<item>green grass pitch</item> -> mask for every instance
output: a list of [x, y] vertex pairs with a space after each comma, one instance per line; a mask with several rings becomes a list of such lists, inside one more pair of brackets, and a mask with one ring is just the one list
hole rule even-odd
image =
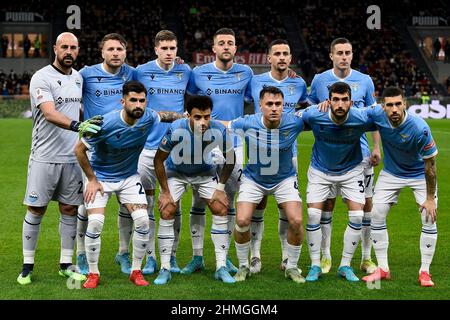
[[[450, 173], [449, 120], [429, 121], [439, 152], [437, 163], [439, 189], [438, 244], [431, 270], [436, 288], [421, 288], [417, 283], [418, 269], [420, 265], [419, 241], [421, 226], [419, 214], [411, 191], [405, 190], [400, 197], [399, 204], [392, 209], [388, 219], [390, 242], [389, 253], [392, 281], [382, 282], [380, 289], [369, 289], [364, 282], [349, 283], [337, 277], [336, 272], [341, 255], [343, 233], [348, 220], [342, 202], [338, 201], [334, 216], [332, 247], [333, 266], [329, 274], [323, 276], [319, 282], [299, 285], [285, 279], [283, 273], [278, 269], [281, 257], [281, 250], [277, 232], [278, 214], [272, 198], [266, 211], [264, 239], [262, 245], [262, 272], [242, 283], [227, 286], [213, 279], [215, 261], [213, 248], [209, 233], [211, 220], [208, 215], [205, 242], [206, 271], [189, 276], [174, 275], [171, 282], [164, 286], [135, 287], [113, 262], [118, 245], [117, 218], [117, 202], [112, 198], [107, 209], [105, 226], [102, 236], [102, 248], [100, 260], [101, 283], [96, 290], [85, 290], [69, 289], [65, 279], [58, 276], [59, 256], [58, 214], [55, 202], [51, 204], [43, 221], [37, 252], [32, 285], [21, 286], [16, 283], [16, 278], [21, 269], [22, 259], [21, 234], [23, 218], [26, 210], [22, 203], [25, 190], [32, 122], [30, 120], [2, 119], [0, 123], [0, 191], [2, 202], [0, 216], [0, 299], [70, 299], [146, 299], [191, 299], [195, 300], [210, 299], [314, 299], [450, 299], [449, 253], [450, 227], [449, 217], [450, 199], [448, 195], [450, 191], [449, 177]], [[183, 219], [181, 240], [177, 256], [181, 268], [188, 262], [192, 253], [189, 232], [189, 218], [190, 194], [186, 194], [183, 200]], [[301, 133], [298, 140], [299, 152], [299, 177], [301, 194], [305, 195], [306, 181], [306, 172], [309, 162], [313, 138], [311, 133]], [[308, 248], [304, 244], [299, 264], [305, 276], [310, 262]], [[359, 247], [352, 263], [356, 270], [359, 266], [361, 252]], [[233, 244], [229, 255], [237, 262]], [[146, 277], [152, 281], [156, 275]], [[357, 275], [362, 276], [358, 269]]]

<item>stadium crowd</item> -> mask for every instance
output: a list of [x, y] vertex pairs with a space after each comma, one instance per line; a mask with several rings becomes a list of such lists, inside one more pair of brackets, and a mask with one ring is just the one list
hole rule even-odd
[[[360, 12], [365, 12], [366, 5], [355, 1], [343, 7], [324, 7], [309, 0], [303, 4], [279, 0], [255, 5], [251, 2], [241, 0], [234, 2], [232, 6], [215, 7], [212, 0], [183, 1], [176, 5], [179, 10], [176, 17], [182, 44], [179, 52], [187, 63], [192, 61], [194, 52], [211, 53], [212, 35], [221, 25], [233, 26], [237, 34], [238, 53], [249, 52], [259, 53], [266, 52], [267, 45], [276, 38], [286, 39], [286, 33], [283, 18], [283, 13], [302, 18], [297, 19], [300, 33], [309, 49], [305, 52], [294, 52], [295, 59], [300, 67], [302, 76], [309, 84], [314, 75], [328, 69], [331, 63], [328, 57], [329, 48], [323, 45], [333, 38], [344, 35], [352, 40], [354, 52], [353, 68], [362, 72], [370, 74], [375, 84], [375, 94], [381, 96], [384, 88], [393, 85], [398, 85], [404, 90], [407, 96], [419, 96], [425, 92], [432, 95], [437, 93], [426, 74], [419, 69], [398, 33], [395, 22], [388, 15], [384, 16], [383, 29], [374, 31], [383, 35], [374, 37], [371, 31], [361, 34], [360, 29], [366, 29], [365, 19], [360, 19]], [[135, 0], [122, 3], [117, 1], [106, 3], [94, 1], [88, 6], [83, 6], [83, 32], [75, 32], [82, 44], [76, 68], [80, 69], [85, 65], [91, 65], [99, 62], [100, 53], [99, 44], [102, 34], [110, 32], [118, 32], [124, 35], [128, 42], [127, 62], [133, 66], [145, 63], [154, 57], [152, 40], [157, 30], [167, 28], [167, 15], [161, 7], [152, 1]], [[395, 4], [395, 10], [407, 10], [409, 16], [416, 14], [422, 16], [439, 14], [444, 17], [449, 15], [447, 11], [435, 11], [431, 6], [426, 9], [419, 5], [403, 2]], [[56, 19], [55, 13], [41, 5], [41, 1], [35, 1], [22, 10], [37, 10], [48, 22]], [[1, 11], [17, 10], [17, 6], [10, 4]], [[13, 83], [8, 83], [9, 93]], [[273, 8], [277, 8], [277, 14], [273, 14]], [[434, 1], [440, 8], [439, 1]], [[118, 7], [110, 11], [111, 7]], [[139, 14], [146, 11], [145, 15]]]
[[0, 71], [0, 78], [1, 90], [0, 95], [4, 96], [28, 94], [28, 87], [32, 75], [26, 72], [20, 75], [16, 74], [12, 68], [7, 75], [1, 68]]

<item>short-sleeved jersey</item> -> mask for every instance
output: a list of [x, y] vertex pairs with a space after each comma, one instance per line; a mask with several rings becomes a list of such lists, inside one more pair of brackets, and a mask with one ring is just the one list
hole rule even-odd
[[104, 115], [102, 130], [90, 138], [81, 139], [92, 152], [90, 163], [98, 180], [102, 181], [113, 182], [121, 181], [137, 173], [137, 167], [140, 154], [144, 147], [149, 132], [154, 129], [159, 122], [159, 117], [157, 113], [148, 107], [141, 118], [132, 126], [126, 123], [123, 117], [122, 110], [112, 111]]
[[52, 65], [49, 65], [37, 71], [32, 77], [30, 84], [30, 96], [33, 121], [31, 152], [30, 158], [37, 162], [54, 163], [76, 163], [77, 161], [74, 151], [74, 147], [78, 139], [78, 133], [61, 128], [47, 121], [39, 107], [43, 102], [53, 102], [56, 110], [73, 120], [79, 120], [82, 98], [82, 88], [83, 80], [79, 73], [73, 68], [71, 74], [67, 75]]
[[83, 97], [84, 119], [88, 119], [96, 115], [103, 115], [111, 111], [123, 109], [120, 101], [122, 97], [122, 90], [124, 83], [133, 79], [134, 68], [124, 63], [120, 68], [117, 74], [111, 74], [105, 70], [102, 63], [96, 65], [83, 67], [80, 71], [80, 73], [83, 78]]
[[333, 69], [330, 69], [314, 76], [311, 85], [311, 90], [308, 99], [311, 104], [318, 104], [329, 98], [329, 87], [336, 82], [345, 82], [350, 86], [352, 93], [352, 99], [354, 102], [354, 106], [358, 108], [371, 106], [376, 103], [374, 96], [374, 85], [372, 80], [369, 76], [351, 68], [350, 74], [344, 78], [340, 78], [335, 75]]
[[166, 161], [166, 170], [178, 172], [190, 176], [211, 173], [214, 167], [211, 151], [217, 147], [225, 153], [232, 149], [233, 145], [230, 137], [224, 125], [217, 121], [213, 120], [210, 121], [210, 126], [203, 135], [194, 134], [189, 124], [189, 119], [179, 119], [171, 124], [167, 132], [160, 143], [160, 149], [165, 152], [170, 153], [169, 157]]
[[[345, 82], [351, 87], [352, 99], [356, 108], [367, 107], [376, 104], [376, 101], [374, 97], [374, 84], [370, 76], [353, 69], [351, 69], [350, 74], [344, 78], [338, 78], [335, 74], [332, 68], [322, 73], [315, 75], [311, 84], [311, 91], [308, 97], [309, 102], [312, 104], [317, 104], [324, 101], [329, 98], [329, 87], [336, 82]], [[370, 148], [365, 134], [363, 134], [361, 138], [363, 157], [366, 157], [370, 156]]]
[[[158, 66], [157, 59], [136, 67], [135, 80], [139, 81], [144, 84], [147, 90], [148, 105], [153, 109], [157, 111], [171, 111], [180, 113], [184, 113], [184, 98], [191, 71], [189, 65], [185, 64], [174, 64], [172, 68], [167, 71]], [[146, 142], [145, 149], [158, 149], [160, 142], [170, 125], [169, 123], [160, 123], [155, 130], [150, 133]]]
[[207, 95], [212, 98], [213, 103], [212, 118], [220, 120], [229, 121], [237, 118], [243, 116], [244, 112], [244, 99], [251, 99], [251, 94], [249, 85], [253, 74], [251, 68], [245, 65], [234, 63], [230, 69], [226, 71], [222, 71], [215, 66], [215, 62], [210, 63], [195, 67], [192, 71], [191, 75], [191, 79], [188, 86], [188, 93], [193, 94]]
[[363, 160], [362, 156], [360, 138], [364, 132], [377, 130], [373, 121], [369, 116], [368, 111], [364, 108], [359, 109], [354, 107], [350, 108], [346, 121], [338, 126], [331, 118], [331, 109], [327, 112], [321, 112], [318, 108], [316, 104], [307, 108], [301, 113], [303, 121], [312, 129], [315, 139], [312, 151], [311, 162], [312, 167], [327, 174], [339, 175], [344, 174], [354, 168]]
[[260, 113], [238, 118], [229, 123], [229, 128], [235, 132], [244, 135], [246, 143], [246, 151], [247, 163], [243, 173], [249, 178], [258, 184], [266, 188], [271, 188], [287, 178], [296, 175], [296, 171], [292, 164], [292, 147], [298, 135], [304, 128], [302, 118], [294, 114], [283, 113], [279, 127], [276, 129], [267, 129], [263, 122], [263, 115]]
[[383, 160], [384, 170], [393, 175], [401, 178], [414, 179], [421, 179], [425, 177], [424, 172], [425, 167], [423, 159], [427, 159], [437, 155], [438, 151], [429, 127], [427, 123], [421, 118], [415, 115], [406, 112], [404, 121], [397, 127], [393, 127], [381, 106], [373, 106], [371, 115], [380, 133], [382, 141], [384, 156]]
[[260, 93], [263, 88], [269, 86], [273, 86], [279, 88], [283, 92], [284, 100], [283, 112], [291, 113], [294, 112], [297, 105], [307, 101], [307, 87], [305, 81], [299, 77], [293, 78], [287, 77], [280, 81], [273, 78], [270, 71], [265, 73], [253, 76], [251, 83], [251, 92], [254, 103], [255, 113], [260, 113]]

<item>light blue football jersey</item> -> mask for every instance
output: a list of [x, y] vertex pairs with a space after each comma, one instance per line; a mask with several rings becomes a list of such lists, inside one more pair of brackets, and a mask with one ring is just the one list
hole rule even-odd
[[[370, 76], [353, 69], [347, 77], [342, 79], [336, 76], [332, 68], [326, 71], [316, 75], [313, 79], [311, 85], [311, 90], [308, 99], [311, 104], [318, 104], [329, 98], [329, 87], [336, 82], [345, 82], [351, 87], [352, 99], [354, 102], [354, 106], [358, 108], [370, 106], [377, 103], [374, 97], [374, 84]], [[370, 148], [365, 134], [363, 134], [361, 138], [362, 149], [364, 158], [370, 156]]]
[[299, 77], [293, 78], [287, 77], [280, 81], [273, 78], [270, 71], [265, 73], [253, 76], [251, 83], [251, 92], [254, 104], [255, 113], [260, 113], [260, 93], [263, 88], [269, 86], [273, 86], [279, 88], [283, 92], [284, 98], [283, 112], [289, 113], [293, 113], [298, 103], [302, 103], [307, 101], [307, 87], [305, 81]]
[[103, 115], [111, 111], [123, 109], [120, 101], [122, 97], [122, 88], [124, 83], [133, 79], [134, 68], [125, 64], [122, 65], [118, 73], [114, 74], [109, 73], [102, 68], [102, 63], [96, 65], [83, 67], [80, 72], [83, 78], [83, 96], [84, 118], [85, 120], [97, 115]]
[[[179, 113], [184, 113], [184, 97], [186, 92], [186, 88], [190, 77], [191, 69], [188, 64], [174, 64], [170, 70], [166, 71], [158, 65], [157, 60], [153, 60], [137, 67], [135, 74], [135, 80], [140, 81], [146, 87], [147, 91], [148, 106], [154, 110], [159, 111], [171, 111]], [[158, 149], [160, 142], [170, 125], [169, 123], [160, 123], [155, 130], [150, 133], [144, 149], [154, 150]]]
[[[265, 73], [253, 76], [251, 83], [251, 92], [254, 104], [255, 113], [261, 113], [260, 104], [260, 93], [263, 88], [269, 86], [273, 86], [279, 88], [283, 93], [284, 99], [283, 112], [290, 113], [294, 113], [297, 105], [307, 101], [307, 87], [305, 81], [299, 77], [293, 78], [287, 77], [280, 81], [273, 78], [270, 71]], [[297, 142], [294, 140], [293, 149], [293, 156], [297, 157]]]
[[280, 125], [278, 129], [267, 129], [263, 122], [262, 114], [247, 115], [234, 120], [228, 125], [231, 130], [244, 136], [246, 143], [246, 166], [243, 172], [245, 176], [249, 178], [258, 184], [266, 188], [271, 188], [287, 178], [296, 175], [296, 171], [292, 164], [292, 147], [298, 135], [304, 129], [302, 118], [294, 114], [283, 113]]
[[322, 112], [317, 108], [316, 104], [305, 109], [301, 115], [303, 120], [312, 130], [315, 138], [315, 142], [313, 146], [311, 160], [311, 166], [316, 169], [327, 174], [340, 175], [344, 174], [358, 165], [363, 159], [361, 149], [360, 137], [364, 132], [377, 130], [373, 120], [369, 116], [368, 111], [364, 108], [359, 109], [354, 107], [350, 108], [346, 121], [339, 125], [334, 123], [331, 117], [331, 109], [327, 112]]
[[243, 116], [244, 112], [244, 99], [251, 99], [251, 94], [249, 85], [253, 75], [253, 71], [248, 66], [236, 63], [227, 71], [223, 71], [217, 68], [214, 62], [195, 67], [192, 71], [191, 75], [191, 79], [188, 86], [188, 93], [193, 94], [206, 95], [212, 98], [213, 103], [212, 118], [225, 121], [229, 121], [237, 118]]
[[110, 112], [104, 115], [102, 130], [90, 138], [82, 138], [92, 152], [90, 162], [92, 167], [98, 180], [110, 182], [115, 182], [123, 180], [137, 173], [137, 167], [140, 153], [143, 149], [149, 133], [160, 123], [158, 113], [147, 107], [142, 117], [132, 127], [123, 120], [120, 110]]
[[429, 127], [427, 123], [421, 118], [406, 111], [403, 123], [397, 127], [393, 127], [381, 106], [377, 105], [372, 110], [371, 116], [375, 122], [380, 133], [382, 141], [384, 155], [383, 162], [384, 166], [383, 170], [397, 177], [411, 179], [421, 179], [425, 177], [424, 172], [425, 167], [423, 159], [430, 158], [437, 155], [438, 151]]
[[224, 125], [217, 121], [211, 119], [209, 129], [207, 129], [203, 135], [194, 134], [189, 124], [189, 119], [179, 119], [172, 123], [162, 140], [159, 148], [163, 151], [170, 153], [165, 165], [167, 170], [181, 173], [189, 176], [205, 174], [206, 175], [213, 174], [215, 166], [212, 157], [211, 150], [217, 147], [225, 153], [234, 148], [230, 137]]

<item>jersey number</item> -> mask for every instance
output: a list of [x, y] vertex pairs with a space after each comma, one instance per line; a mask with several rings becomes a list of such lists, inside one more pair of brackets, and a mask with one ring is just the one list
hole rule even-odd
[[366, 184], [365, 188], [368, 188], [370, 184], [371, 180], [374, 176], [374, 174], [370, 175], [366, 175], [365, 178]]
[[294, 181], [294, 187], [297, 191], [298, 189], [298, 182], [296, 181]]
[[145, 194], [143, 186], [140, 182], [136, 183], [136, 185], [140, 187], [139, 192], [137, 193], [141, 194]]
[[82, 194], [83, 192], [83, 183], [84, 182], [80, 181], [78, 183], [80, 186], [78, 190], [78, 194]]
[[358, 184], [361, 189], [362, 190], [359, 190], [360, 193], [364, 193], [365, 191], [365, 189], [364, 184], [362, 180], [360, 180], [359, 179]]
[[239, 182], [241, 182], [241, 178], [243, 173], [243, 171], [244, 170], [240, 169], [237, 171], [239, 172], [239, 176], [237, 180]]

